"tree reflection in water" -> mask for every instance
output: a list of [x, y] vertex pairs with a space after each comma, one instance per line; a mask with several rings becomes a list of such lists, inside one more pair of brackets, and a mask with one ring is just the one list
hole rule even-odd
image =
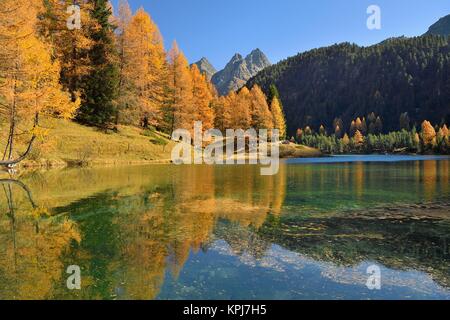
[[2, 282], [1, 299], [45, 299], [53, 297], [54, 282], [60, 282], [63, 269], [63, 265], [60, 259], [62, 252], [69, 247], [71, 240], [79, 241], [80, 237], [73, 223], [65, 218], [49, 216], [47, 208], [39, 207], [34, 201], [30, 189], [20, 181], [11, 179], [0, 180], [6, 201], [0, 202], [0, 210], [6, 214], [0, 215], [0, 284]]
[[[5, 289], [0, 292], [0, 298], [125, 299], [156, 299], [167, 280], [176, 281], [182, 274], [187, 262], [199, 252], [207, 254], [218, 240], [225, 241], [233, 255], [263, 260], [275, 244], [303, 257], [337, 266], [353, 267], [365, 261], [372, 261], [397, 270], [421, 270], [431, 275], [436, 282], [445, 287], [449, 287], [449, 204], [435, 199], [438, 194], [448, 200], [448, 162], [402, 165], [392, 168], [369, 166], [365, 164], [325, 166], [321, 167], [281, 166], [279, 176], [260, 177], [258, 167], [244, 166], [231, 167], [187, 166], [178, 168], [166, 166], [118, 169], [92, 169], [53, 171], [24, 177], [30, 189], [21, 183], [4, 181], [5, 201], [0, 202], [0, 209], [5, 213], [0, 220], [0, 280]], [[80, 265], [82, 272], [82, 291], [68, 291], [65, 285], [65, 268], [73, 264]], [[388, 203], [390, 199], [403, 200], [405, 205], [393, 204], [374, 208], [374, 203]], [[416, 205], [410, 203], [421, 201], [435, 201]], [[32, 198], [30, 188], [37, 199]]]

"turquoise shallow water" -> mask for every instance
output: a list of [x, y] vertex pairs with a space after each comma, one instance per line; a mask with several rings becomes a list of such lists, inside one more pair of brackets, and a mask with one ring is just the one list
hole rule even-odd
[[[257, 166], [148, 166], [124, 168], [72, 169], [23, 174], [17, 182], [1, 180], [0, 213], [0, 299], [11, 299], [450, 299], [450, 209], [449, 159], [444, 157], [380, 156], [344, 156], [331, 158], [290, 160], [282, 163], [278, 176], [262, 177]], [[66, 268], [76, 264], [81, 270], [81, 290], [68, 290]], [[366, 287], [368, 266], [377, 266], [381, 273], [381, 290], [370, 290]]]
[[446, 160], [450, 160], [450, 156], [442, 155], [400, 155], [337, 155], [335, 156], [319, 158], [309, 158], [289, 159], [284, 162], [290, 164], [291, 164], [324, 163], [345, 163], [362, 162], [366, 163], [375, 162], [400, 162], [405, 161], [409, 162], [414, 161], [423, 161]]

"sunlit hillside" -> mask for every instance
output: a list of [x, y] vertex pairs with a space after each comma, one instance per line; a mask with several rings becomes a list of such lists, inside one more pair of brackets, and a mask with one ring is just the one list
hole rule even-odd
[[[170, 141], [168, 136], [157, 132], [128, 126], [119, 126], [117, 133], [113, 132], [106, 133], [96, 128], [80, 125], [74, 122], [58, 119], [43, 119], [42, 124], [44, 137], [37, 139], [29, 158], [22, 165], [27, 166], [77, 166], [103, 164], [134, 164], [160, 162], [170, 162], [170, 153], [174, 143]], [[0, 150], [3, 150], [6, 139], [7, 130], [0, 130]], [[23, 138], [16, 149], [18, 153], [25, 151], [27, 139]]]

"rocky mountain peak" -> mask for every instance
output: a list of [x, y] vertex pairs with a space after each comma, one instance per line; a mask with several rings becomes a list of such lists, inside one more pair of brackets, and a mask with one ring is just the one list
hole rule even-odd
[[201, 73], [205, 74], [209, 81], [212, 77], [217, 71], [207, 58], [203, 57], [198, 62], [194, 63], [199, 69]]
[[234, 55], [224, 69], [216, 73], [212, 78], [212, 82], [216, 87], [220, 95], [226, 95], [231, 91], [235, 91], [242, 87], [247, 81], [258, 73], [258, 72], [271, 65], [270, 61], [268, 59], [260, 49], [256, 49], [244, 58], [241, 54], [237, 53]]

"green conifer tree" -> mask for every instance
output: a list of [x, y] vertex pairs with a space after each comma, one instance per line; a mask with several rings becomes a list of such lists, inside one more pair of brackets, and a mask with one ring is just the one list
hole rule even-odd
[[91, 17], [98, 23], [98, 28], [92, 28], [89, 35], [94, 44], [90, 50], [89, 54], [91, 61], [91, 72], [84, 79], [84, 88], [82, 98], [82, 104], [77, 119], [83, 123], [100, 127], [105, 129], [115, 122], [116, 116], [116, 101], [118, 89], [119, 77], [119, 71], [117, 61], [117, 53], [114, 44], [114, 31], [115, 27], [111, 24], [111, 8], [107, 0], [91, 0], [93, 7], [90, 13]]

